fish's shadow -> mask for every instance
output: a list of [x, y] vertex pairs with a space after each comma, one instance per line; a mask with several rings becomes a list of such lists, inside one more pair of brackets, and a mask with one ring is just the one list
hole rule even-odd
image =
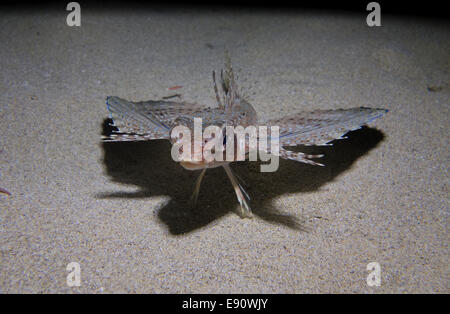
[[[140, 192], [114, 192], [98, 195], [99, 198], [145, 198], [164, 195], [171, 199], [158, 209], [158, 217], [168, 228], [170, 233], [176, 235], [192, 232], [233, 211], [237, 211], [239, 205], [233, 189], [222, 167], [207, 170], [202, 183], [196, 208], [192, 206], [190, 200], [196, 179], [200, 172], [186, 170], [171, 159], [171, 145], [166, 139], [140, 142], [102, 142], [106, 172], [114, 182], [139, 186]], [[313, 166], [290, 160], [279, 159], [279, 167], [277, 171], [264, 173], [260, 172], [260, 162], [243, 162], [231, 164], [233, 169], [247, 184], [246, 189], [251, 198], [250, 205], [255, 216], [272, 223], [279, 224], [298, 230], [304, 230], [304, 224], [299, 215], [293, 215], [280, 212], [272, 204], [272, 199], [287, 193], [298, 193], [316, 191], [324, 184], [331, 181], [342, 172], [350, 168], [354, 161], [378, 145], [384, 138], [383, 132], [373, 128], [363, 127], [361, 129], [347, 133], [347, 139], [333, 141], [333, 146], [309, 147], [298, 147], [294, 149], [310, 154], [324, 154], [325, 156], [317, 160], [326, 167]], [[110, 119], [105, 119], [103, 126], [103, 136], [111, 133]]]

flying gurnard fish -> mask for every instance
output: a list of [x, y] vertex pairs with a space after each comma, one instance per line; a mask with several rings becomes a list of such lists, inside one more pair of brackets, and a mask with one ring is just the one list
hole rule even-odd
[[[226, 126], [240, 126], [244, 127], [264, 125], [268, 127], [275, 126], [279, 127], [279, 143], [278, 156], [282, 158], [319, 166], [324, 165], [310, 160], [324, 155], [312, 155], [286, 150], [283, 146], [310, 145], [329, 145], [331, 141], [342, 138], [347, 133], [360, 127], [385, 114], [388, 110], [382, 109], [360, 107], [347, 109], [327, 110], [317, 110], [309, 112], [299, 112], [280, 119], [269, 120], [262, 123], [258, 122], [257, 113], [251, 104], [238, 91], [231, 64], [230, 59], [226, 53], [225, 71], [221, 70], [220, 83], [222, 91], [222, 100], [217, 87], [215, 72], [213, 70], [213, 84], [218, 106], [214, 108], [199, 104], [156, 100], [137, 102], [132, 102], [113, 96], [107, 96], [106, 102], [113, 124], [118, 130], [103, 138], [104, 141], [144, 141], [160, 139], [166, 139], [171, 141], [172, 145], [178, 142], [180, 138], [171, 136], [171, 131], [176, 127], [182, 125], [188, 127], [193, 132], [194, 118], [202, 118], [202, 129], [212, 125], [225, 130]], [[202, 170], [196, 182], [192, 198], [195, 204], [198, 196], [202, 179], [207, 169], [222, 166], [230, 180], [240, 204], [240, 217], [251, 217], [252, 213], [249, 204], [250, 198], [233, 173], [228, 163], [242, 160], [222, 161], [201, 159], [196, 161], [192, 158], [180, 159], [180, 165], [189, 170]], [[207, 138], [201, 143], [202, 149], [209, 143]], [[246, 154], [249, 146], [245, 142]], [[228, 141], [225, 134], [224, 145]], [[266, 153], [272, 153], [267, 148]]]

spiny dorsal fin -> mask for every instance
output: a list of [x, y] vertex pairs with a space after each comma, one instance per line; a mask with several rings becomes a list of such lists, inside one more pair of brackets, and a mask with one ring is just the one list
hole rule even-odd
[[224, 66], [226, 71], [221, 70], [221, 82], [222, 88], [224, 92], [224, 102], [225, 112], [230, 111], [235, 103], [239, 102], [240, 98], [237, 88], [231, 63], [231, 59], [228, 50], [225, 50], [225, 62]]

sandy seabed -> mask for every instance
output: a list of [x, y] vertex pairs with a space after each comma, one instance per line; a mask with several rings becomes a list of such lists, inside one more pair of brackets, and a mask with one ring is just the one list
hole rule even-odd
[[[12, 194], [0, 194], [0, 292], [52, 292], [249, 293], [306, 293], [313, 292], [388, 293], [449, 293], [449, 115], [450, 25], [442, 21], [383, 15], [381, 27], [367, 27], [364, 16], [314, 12], [278, 13], [197, 12], [178, 9], [119, 12], [82, 11], [81, 27], [66, 26], [66, 12], [0, 13], [0, 158], [1, 186]], [[249, 185], [255, 219], [241, 219], [236, 213], [238, 203], [223, 169], [207, 170], [197, 208], [188, 207], [197, 172], [188, 172], [171, 160], [169, 142], [101, 143], [108, 116], [104, 98], [110, 94], [135, 101], [157, 99], [180, 92], [182, 100], [215, 105], [211, 71], [222, 67], [225, 47], [229, 50], [242, 88], [263, 120], [306, 110], [369, 106], [389, 109], [389, 113], [366, 128], [350, 133], [349, 138], [317, 151], [325, 153], [323, 168], [282, 160], [277, 173], [261, 174], [256, 163], [240, 163], [233, 167]], [[76, 261], [81, 267], [81, 287], [68, 287], [66, 265]], [[381, 287], [367, 285], [367, 263], [380, 263]], [[173, 86], [183, 86], [175, 92], [167, 89]]]

